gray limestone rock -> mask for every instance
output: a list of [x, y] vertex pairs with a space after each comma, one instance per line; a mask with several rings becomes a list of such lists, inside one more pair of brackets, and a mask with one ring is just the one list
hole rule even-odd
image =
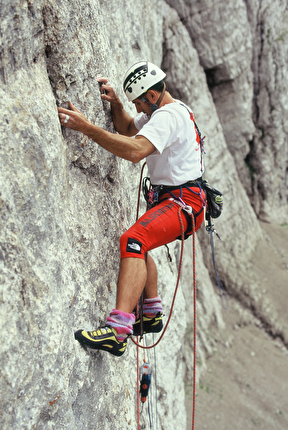
[[[85, 350], [74, 339], [73, 332], [80, 328], [95, 329], [115, 304], [120, 236], [135, 220], [141, 166], [117, 159], [82, 134], [60, 127], [56, 106], [65, 106], [70, 100], [93, 122], [114, 133], [109, 104], [101, 100], [96, 75], [108, 76], [130, 114], [135, 115], [134, 107], [124, 99], [122, 80], [127, 67], [140, 59], [149, 59], [166, 70], [168, 88], [173, 96], [181, 99], [193, 109], [202, 134], [206, 135], [205, 178], [224, 193], [224, 214], [214, 223], [224, 242], [215, 241], [215, 253], [219, 275], [227, 291], [271, 333], [287, 343], [288, 330], [284, 312], [279, 314], [272, 293], [263, 300], [260, 279], [249, 275], [254, 252], [264, 237], [257, 218], [287, 222], [287, 45], [287, 6], [284, 1], [188, 2], [124, 0], [91, 0], [84, 2], [60, 0], [1, 1], [0, 112], [1, 141], [0, 148], [0, 263], [1, 381], [0, 425], [3, 430], [94, 429], [108, 430], [112, 428], [131, 429], [137, 426], [136, 346], [130, 341], [124, 356], [118, 359], [105, 353]], [[151, 415], [155, 428], [186, 430], [185, 384], [191, 384], [193, 337], [193, 298], [191, 282], [192, 245], [190, 238], [185, 244], [183, 271], [171, 321], [160, 346], [145, 352], [153, 367], [153, 382], [149, 416], [147, 404], [141, 405], [141, 428], [149, 428]], [[226, 327], [217, 293], [208, 235], [203, 226], [197, 235], [196, 243], [198, 367], [197, 382], [207, 370], [207, 361], [214, 351], [217, 333]], [[167, 321], [178, 273], [180, 242], [176, 242], [169, 247], [173, 262], [168, 262], [165, 248], [152, 251], [159, 273], [159, 294], [162, 298]], [[149, 346], [158, 339], [152, 335], [145, 340]], [[140, 361], [145, 353], [140, 350]], [[141, 212], [146, 209], [142, 201]]]

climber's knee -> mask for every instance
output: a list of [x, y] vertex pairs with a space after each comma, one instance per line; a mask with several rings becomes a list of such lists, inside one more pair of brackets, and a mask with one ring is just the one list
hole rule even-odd
[[121, 259], [124, 258], [130, 257], [135, 258], [140, 258], [145, 259], [145, 253], [143, 244], [140, 240], [133, 237], [132, 233], [128, 230], [120, 237], [120, 253]]

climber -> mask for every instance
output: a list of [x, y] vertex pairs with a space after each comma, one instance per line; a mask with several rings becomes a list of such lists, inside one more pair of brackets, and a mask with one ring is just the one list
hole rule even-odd
[[146, 158], [152, 187], [149, 194], [150, 204], [152, 195], [152, 207], [131, 227], [120, 237], [120, 267], [117, 288], [116, 306], [107, 317], [106, 326], [93, 331], [78, 330], [75, 334], [76, 340], [90, 348], [104, 350], [118, 356], [124, 353], [129, 335], [140, 335], [140, 319], [135, 320], [134, 308], [144, 290], [143, 319], [144, 333], [161, 331], [163, 326], [162, 318], [163, 312], [161, 301], [157, 294], [157, 269], [154, 261], [148, 251], [173, 241], [181, 235], [181, 228], [178, 216], [179, 205], [184, 209], [181, 213], [186, 236], [192, 233], [191, 217], [185, 211], [193, 210], [195, 222], [195, 231], [199, 228], [204, 218], [205, 194], [201, 187], [201, 179], [203, 171], [199, 138], [192, 113], [188, 107], [181, 102], [174, 99], [168, 91], [164, 79], [166, 74], [154, 64], [146, 61], [140, 61], [129, 68], [124, 77], [123, 87], [128, 100], [134, 104], [139, 115], [133, 118], [125, 111], [118, 96], [106, 78], [98, 78], [101, 88], [102, 99], [110, 102], [113, 122], [118, 134], [109, 132], [89, 122], [81, 112], [69, 101], [70, 109], [58, 108], [61, 125], [83, 133], [114, 155], [136, 163]]

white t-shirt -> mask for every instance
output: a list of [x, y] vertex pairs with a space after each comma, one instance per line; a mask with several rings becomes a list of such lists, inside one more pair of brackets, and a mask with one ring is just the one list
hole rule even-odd
[[150, 155], [146, 157], [151, 182], [154, 186], [162, 184], [171, 186], [180, 185], [190, 180], [194, 180], [202, 176], [201, 165], [201, 149], [196, 140], [196, 132], [194, 123], [186, 107], [177, 100], [173, 103], [169, 103], [158, 109], [149, 118], [146, 114], [142, 113], [134, 119], [135, 127], [140, 131], [136, 134], [146, 137], [157, 149]]

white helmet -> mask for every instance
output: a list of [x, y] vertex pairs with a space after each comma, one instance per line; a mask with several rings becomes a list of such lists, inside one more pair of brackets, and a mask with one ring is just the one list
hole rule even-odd
[[167, 75], [158, 67], [152, 63], [145, 61], [141, 61], [136, 63], [128, 69], [124, 77], [123, 87], [126, 95], [129, 101], [133, 101], [134, 100], [147, 91], [156, 84], [163, 80]]

